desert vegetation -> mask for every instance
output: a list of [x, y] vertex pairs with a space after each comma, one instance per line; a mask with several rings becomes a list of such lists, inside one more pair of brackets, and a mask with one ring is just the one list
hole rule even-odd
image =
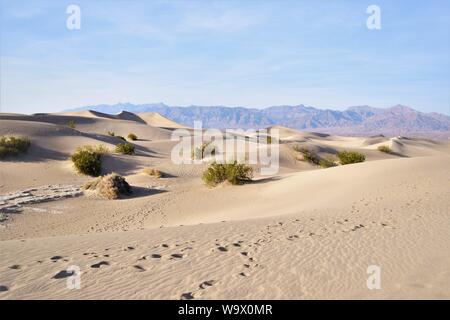
[[320, 159], [319, 164], [322, 168], [328, 168], [336, 166], [336, 161], [334, 157], [330, 156]]
[[337, 157], [338, 157], [341, 164], [344, 165], [357, 163], [364, 162], [365, 160], [365, 155], [361, 153], [352, 151], [342, 151], [337, 153]]
[[90, 146], [86, 146], [78, 147], [74, 153], [72, 154], [70, 158], [78, 172], [88, 175], [93, 176], [98, 176], [101, 174], [102, 162], [102, 156], [109, 151], [105, 146], [101, 145], [96, 147]]
[[211, 143], [213, 142], [205, 142], [199, 147], [195, 148], [192, 152], [192, 159], [195, 160], [200, 160], [204, 158], [205, 156], [209, 154], [213, 156], [216, 152], [216, 147]]
[[115, 137], [115, 132], [113, 131], [109, 131], [106, 133], [110, 136]]
[[121, 143], [116, 145], [115, 150], [117, 153], [129, 155], [133, 155], [135, 152], [135, 148], [133, 144], [129, 143]]
[[118, 199], [122, 195], [128, 195], [132, 193], [132, 189], [125, 179], [125, 178], [115, 173], [112, 173], [107, 175], [99, 177], [87, 183], [83, 187], [83, 189], [89, 191], [93, 192], [100, 197], [112, 200], [113, 199]]
[[392, 149], [389, 146], [385, 145], [381, 145], [383, 146], [379, 146], [378, 149], [377, 147], [378, 151], [390, 154], [392, 153]]
[[25, 153], [27, 151], [31, 144], [30, 140], [28, 138], [20, 137], [9, 136], [9, 137], [5, 136], [1, 136], [0, 139], [0, 158], [6, 157], [9, 156], [15, 156], [21, 153]]
[[161, 171], [154, 168], [147, 167], [142, 170], [143, 172], [144, 173], [148, 175], [153, 176], [157, 178], [161, 178], [162, 177], [162, 173]]
[[226, 181], [234, 185], [238, 185], [246, 183], [251, 181], [253, 177], [253, 169], [249, 166], [245, 164], [238, 163], [237, 161], [233, 161], [235, 162], [222, 164], [223, 163], [212, 163], [203, 174], [203, 180], [207, 186], [215, 186], [221, 183]]
[[76, 128], [76, 122], [74, 120], [70, 120], [67, 125], [69, 128], [74, 129]]
[[129, 140], [133, 141], [138, 140], [138, 139], [137, 135], [133, 133], [129, 133], [127, 137]]
[[302, 157], [303, 158], [299, 158], [299, 160], [308, 162], [315, 165], [319, 165], [320, 163], [320, 159], [318, 155], [315, 152], [308, 149], [304, 147], [301, 147], [297, 145], [293, 147], [294, 151], [301, 153]]

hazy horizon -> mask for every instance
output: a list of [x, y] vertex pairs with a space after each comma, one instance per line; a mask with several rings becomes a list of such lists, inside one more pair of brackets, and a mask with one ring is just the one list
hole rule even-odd
[[[363, 1], [359, 3], [352, 1], [314, 3], [309, 1], [220, 2], [142, 1], [76, 1], [69, 3], [49, 1], [27, 1], [15, 2], [0, 0], [1, 112], [18, 112], [22, 113], [53, 112], [86, 106], [131, 101], [134, 105], [161, 101], [170, 106], [239, 106], [262, 109], [269, 106], [302, 104], [321, 109], [343, 110], [351, 106], [366, 105], [385, 108], [401, 104], [423, 112], [435, 112], [450, 115], [450, 3], [438, 0], [411, 5], [408, 1]], [[372, 4], [379, 6], [381, 15], [381, 30], [369, 30], [365, 24], [369, 15], [365, 10]], [[80, 29], [67, 29], [67, 7], [71, 3], [80, 8]]]

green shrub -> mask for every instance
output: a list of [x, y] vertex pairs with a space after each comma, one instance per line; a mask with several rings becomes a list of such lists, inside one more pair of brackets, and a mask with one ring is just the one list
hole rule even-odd
[[388, 146], [384, 145], [380, 146], [377, 149], [381, 152], [388, 153], [388, 154], [392, 153], [392, 149]]
[[336, 166], [335, 159], [332, 157], [331, 156], [324, 158], [320, 159], [319, 164], [322, 168], [328, 168]]
[[69, 128], [74, 129], [76, 128], [76, 124], [74, 120], [70, 120], [67, 125]]
[[87, 183], [83, 186], [83, 189], [91, 191], [95, 193], [99, 196], [108, 199], [116, 199], [123, 195], [128, 195], [132, 193], [132, 189], [125, 179], [121, 176], [115, 173], [110, 174], [105, 176], [99, 177], [94, 180]]
[[341, 164], [343, 165], [357, 163], [366, 161], [365, 160], [365, 155], [361, 153], [350, 151], [341, 151], [343, 152], [338, 152], [337, 155], [339, 159]]
[[104, 152], [103, 147], [99, 147], [95, 148], [91, 146], [83, 146], [77, 148], [75, 152], [71, 155], [71, 159], [77, 171], [83, 174], [94, 176], [99, 176], [101, 172], [102, 158]]
[[240, 164], [235, 161], [231, 163], [222, 164], [218, 163], [212, 163], [208, 168], [203, 174], [203, 181], [209, 186], [215, 186], [220, 183], [227, 181], [234, 185], [239, 185], [251, 181], [253, 177], [253, 169], [249, 166], [245, 164]]
[[114, 137], [115, 136], [115, 132], [113, 131], [108, 131], [107, 135], [108, 134], [110, 136]]
[[320, 159], [315, 152], [303, 147], [300, 147], [296, 145], [297, 146], [294, 146], [293, 150], [302, 154], [303, 158], [299, 160], [308, 162], [315, 165], [319, 165], [320, 163]]
[[137, 134], [136, 136], [134, 133], [129, 133], [127, 137], [129, 138], [127, 139], [134, 141], [138, 140]]
[[157, 178], [161, 178], [162, 176], [162, 172], [156, 169], [147, 167], [143, 169], [143, 171], [145, 174], [153, 176]]
[[192, 151], [192, 156], [191, 156], [193, 160], [200, 160], [204, 158], [207, 154], [214, 156], [216, 152], [216, 147], [211, 143], [213, 142], [204, 142], [201, 147], [197, 147], [196, 149]]
[[2, 158], [8, 156], [14, 156], [27, 151], [31, 144], [30, 140], [27, 138], [23, 138], [11, 136], [7, 137], [5, 136], [1, 136], [0, 139], [0, 158]]
[[118, 153], [124, 154], [131, 155], [135, 153], [135, 148], [133, 144], [127, 143], [123, 143], [116, 145], [115, 151]]

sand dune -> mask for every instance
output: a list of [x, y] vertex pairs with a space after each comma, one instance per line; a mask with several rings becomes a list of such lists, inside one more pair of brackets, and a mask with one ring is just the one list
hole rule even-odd
[[[123, 113], [113, 116], [87, 111], [77, 113], [28, 115], [0, 114], [0, 135], [28, 136], [33, 143], [27, 154], [0, 161], [0, 275], [0, 299], [99, 299], [113, 298], [162, 299], [309, 299], [450, 298], [450, 277], [449, 266], [450, 190], [445, 187], [450, 180], [450, 145], [421, 139], [370, 137], [345, 137], [306, 132], [275, 126], [280, 132], [280, 172], [268, 177], [256, 174], [254, 183], [241, 186], [221, 185], [215, 188], [206, 188], [199, 177], [207, 165], [173, 165], [169, 154], [175, 142], [170, 141], [171, 128], [178, 127], [154, 114], [138, 115]], [[135, 156], [111, 154], [104, 157], [103, 173], [118, 172], [135, 188], [133, 195], [114, 201], [81, 196], [79, 186], [92, 178], [75, 173], [68, 156], [80, 145], [104, 145], [112, 149], [120, 141], [106, 133], [110, 130], [125, 136], [132, 131], [141, 139], [133, 142], [138, 150]], [[298, 154], [292, 149], [296, 145], [308, 148], [321, 156], [332, 155], [341, 150], [354, 150], [366, 154], [367, 162], [325, 169], [297, 160]], [[379, 265], [382, 272], [382, 290], [369, 290], [366, 285], [368, 265]], [[70, 290], [65, 286], [68, 274], [64, 271], [73, 264], [81, 268], [81, 290]], [[166, 175], [159, 180], [141, 172], [143, 167], [159, 168]], [[376, 150], [381, 145], [389, 145], [395, 153], [387, 154]], [[66, 126], [69, 120], [76, 121], [75, 130]]]

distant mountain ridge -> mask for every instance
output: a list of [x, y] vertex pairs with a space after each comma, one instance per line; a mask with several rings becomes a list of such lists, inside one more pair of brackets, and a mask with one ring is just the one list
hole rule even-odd
[[82, 107], [71, 111], [85, 110], [87, 109], [111, 114], [118, 113], [124, 110], [135, 113], [156, 112], [174, 121], [192, 127], [195, 120], [202, 120], [204, 128], [240, 128], [244, 129], [253, 128], [261, 128], [275, 125], [279, 125], [296, 129], [338, 134], [355, 135], [374, 135], [381, 134], [389, 136], [410, 135], [443, 139], [447, 140], [450, 136], [450, 117], [439, 113], [423, 113], [406, 106], [398, 105], [385, 109], [366, 106], [351, 107], [343, 111], [327, 109], [319, 109], [301, 104], [296, 106], [274, 106], [262, 109], [239, 107], [213, 106], [191, 106], [183, 107], [166, 105], [162, 103], [137, 105], [128, 103], [121, 103], [113, 105], [99, 105]]

